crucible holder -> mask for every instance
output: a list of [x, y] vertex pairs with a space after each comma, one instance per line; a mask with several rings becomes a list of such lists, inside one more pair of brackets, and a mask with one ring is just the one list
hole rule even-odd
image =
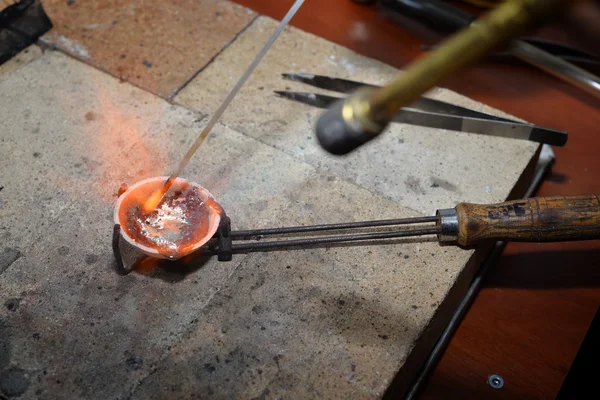
[[[323, 247], [334, 244], [356, 242], [376, 242], [382, 244], [391, 239], [439, 234], [438, 217], [434, 216], [398, 219], [377, 220], [318, 225], [231, 231], [231, 219], [222, 211], [218, 229], [209, 241], [190, 255], [199, 257], [216, 256], [220, 262], [232, 261], [233, 254], [296, 248], [304, 248]], [[118, 223], [114, 227], [112, 245], [118, 271], [123, 274], [129, 274], [144, 257], [153, 257], [139, 251], [124, 239]], [[294, 238], [282, 240], [261, 240], [267, 236], [292, 235], [290, 234], [311, 235], [317, 235], [313, 237]], [[369, 228], [369, 233], [330, 234], [334, 231], [355, 230]], [[397, 230], [390, 228], [396, 225], [406, 225], [408, 224], [417, 224], [421, 225]]]

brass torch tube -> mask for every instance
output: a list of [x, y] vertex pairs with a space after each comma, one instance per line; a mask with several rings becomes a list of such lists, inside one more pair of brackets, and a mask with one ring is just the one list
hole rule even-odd
[[508, 0], [476, 21], [467, 28], [451, 37], [435, 51], [413, 62], [390, 83], [371, 92], [355, 105], [354, 117], [363, 121], [365, 126], [375, 124], [387, 124], [401, 107], [405, 106], [416, 100], [424, 93], [452, 74], [486, 55], [493, 48], [515, 37], [538, 20], [557, 11], [558, 7], [567, 2], [564, 0]]

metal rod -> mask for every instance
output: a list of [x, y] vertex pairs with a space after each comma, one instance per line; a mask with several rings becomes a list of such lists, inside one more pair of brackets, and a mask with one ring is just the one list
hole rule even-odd
[[577, 87], [600, 99], [600, 78], [589, 72], [547, 52], [523, 41], [519, 40], [514, 42], [511, 49], [512, 54], [524, 61], [528, 62], [560, 79]]
[[343, 223], [328, 224], [307, 226], [301, 226], [248, 230], [232, 231], [231, 234], [232, 239], [236, 239], [248, 237], [294, 233], [301, 233], [322, 231], [372, 227], [424, 223], [437, 222], [437, 216], [427, 216], [425, 217], [419, 217], [398, 219], [378, 220]]
[[268, 39], [261, 50], [255, 57], [251, 64], [240, 77], [223, 102], [214, 113], [209, 121], [200, 134], [168, 178], [160, 189], [156, 190], [143, 205], [144, 211], [148, 213], [154, 210], [159, 204], [166, 193], [191, 159], [197, 150], [211, 131], [234, 98], [276, 40], [292, 18], [303, 4], [305, 0], [295, 0], [294, 3]]
[[386, 239], [427, 235], [432, 235], [441, 233], [439, 227], [431, 227], [429, 228], [405, 230], [392, 232], [331, 236], [302, 239], [275, 241], [257, 242], [233, 244], [232, 249], [233, 252], [254, 251], [277, 248], [285, 248], [295, 246], [310, 246], [314, 245], [366, 240]]

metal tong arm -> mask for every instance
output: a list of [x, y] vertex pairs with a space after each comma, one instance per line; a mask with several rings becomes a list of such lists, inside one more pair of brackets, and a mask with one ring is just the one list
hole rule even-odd
[[[378, 240], [425, 235], [436, 235], [440, 233], [440, 228], [434, 225], [416, 228], [406, 228], [395, 231], [391, 230], [363, 233], [337, 234], [333, 235], [327, 232], [353, 229], [387, 227], [397, 225], [436, 223], [438, 216], [433, 216], [397, 219], [378, 220], [342, 223], [274, 228], [234, 231], [230, 231], [230, 221], [228, 217], [223, 216], [219, 229], [203, 251], [206, 254], [217, 254], [220, 261], [230, 261], [233, 253], [239, 253], [287, 248], [301, 246], [310, 246], [371, 240]], [[295, 239], [260, 241], [264, 236], [298, 234], [311, 234], [320, 233], [320, 236]], [[233, 242], [245, 241], [245, 243], [235, 243]]]
[[304, 226], [285, 227], [248, 230], [232, 231], [231, 234], [232, 238], [240, 240], [260, 237], [270, 235], [278, 235], [296, 233], [309, 233], [334, 230], [339, 230], [365, 228], [424, 223], [437, 222], [437, 216], [427, 216], [425, 217], [418, 217], [398, 219], [375, 220], [367, 221], [328, 224]]
[[[457, 109], [452, 110], [445, 106], [439, 107], [437, 103], [445, 104], [437, 100], [422, 98], [419, 103], [401, 109], [394, 117], [392, 121], [438, 129], [446, 129], [461, 132], [465, 132], [527, 140], [557, 146], [565, 146], [569, 135], [565, 132], [555, 129], [540, 127], [535, 125], [493, 116], [465, 108], [461, 110], [455, 110], [462, 107], [447, 104]], [[327, 108], [334, 104], [341, 99], [337, 97], [313, 93], [276, 91], [277, 94], [289, 99], [316, 107]], [[422, 108], [428, 108], [432, 111], [423, 111]], [[451, 112], [445, 113], [440, 108]]]
[[[430, 113], [482, 119], [517, 123], [521, 124], [522, 122], [506, 118], [460, 106], [439, 100], [426, 97], [421, 97], [403, 108], [407, 109], [416, 110], [423, 112]], [[374, 89], [381, 88], [381, 86], [340, 78], [304, 73], [285, 73], [281, 76], [287, 80], [298, 82], [322, 89], [345, 94], [350, 94], [361, 88], [370, 88]], [[320, 96], [334, 101], [342, 99], [336, 97], [309, 93], [286, 91], [275, 91], [275, 93], [293, 99], [293, 95]]]
[[[301, 246], [307, 246], [430, 235], [437, 235], [439, 242], [455, 242], [463, 246], [470, 246], [484, 240], [495, 240], [539, 242], [589, 240], [600, 239], [600, 196], [595, 194], [576, 196], [541, 197], [509, 201], [496, 204], [482, 204], [460, 203], [453, 209], [439, 209], [435, 216], [302, 226], [234, 231], [230, 231], [230, 219], [223, 215], [218, 232], [204, 249], [204, 254], [217, 254], [220, 261], [230, 261], [233, 253], [270, 250]], [[332, 235], [326, 232], [355, 229], [385, 227], [398, 225], [431, 224], [435, 225], [365, 233], [336, 234]], [[263, 236], [312, 233], [325, 232], [320, 236], [297, 239], [260, 241]], [[244, 243], [234, 243], [234, 241], [248, 241]]]
[[[231, 232], [232, 239], [239, 240], [263, 237], [261, 236], [363, 228], [415, 224], [435, 223], [436, 227], [428, 227], [416, 229], [404, 229], [400, 231], [355, 234], [274, 242], [262, 242], [263, 247], [269, 247], [271, 243], [281, 243], [280, 247], [286, 247], [286, 243], [308, 244], [331, 243], [335, 242], [439, 234], [440, 241], [455, 241], [464, 246], [469, 246], [483, 240], [498, 240], [538, 242], [586, 240], [600, 239], [600, 196], [595, 194], [576, 196], [537, 197], [492, 204], [459, 203], [454, 209], [439, 209], [435, 216], [306, 226], [238, 231]], [[248, 248], [242, 245], [239, 249]]]

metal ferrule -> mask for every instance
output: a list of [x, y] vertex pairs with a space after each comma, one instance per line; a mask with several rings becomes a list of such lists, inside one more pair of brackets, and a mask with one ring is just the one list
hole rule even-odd
[[436, 225], [440, 228], [440, 232], [438, 235], [438, 240], [441, 242], [450, 242], [458, 240], [459, 227], [458, 218], [457, 214], [456, 209], [441, 209], [436, 212], [437, 220]]
[[354, 131], [359, 132], [364, 135], [375, 136], [379, 135], [386, 127], [390, 121], [386, 121], [382, 123], [377, 122], [372, 114], [371, 106], [368, 100], [375, 89], [368, 87], [364, 87], [357, 90], [353, 96], [348, 97], [344, 103], [342, 110], [342, 116], [347, 125], [351, 127]]

